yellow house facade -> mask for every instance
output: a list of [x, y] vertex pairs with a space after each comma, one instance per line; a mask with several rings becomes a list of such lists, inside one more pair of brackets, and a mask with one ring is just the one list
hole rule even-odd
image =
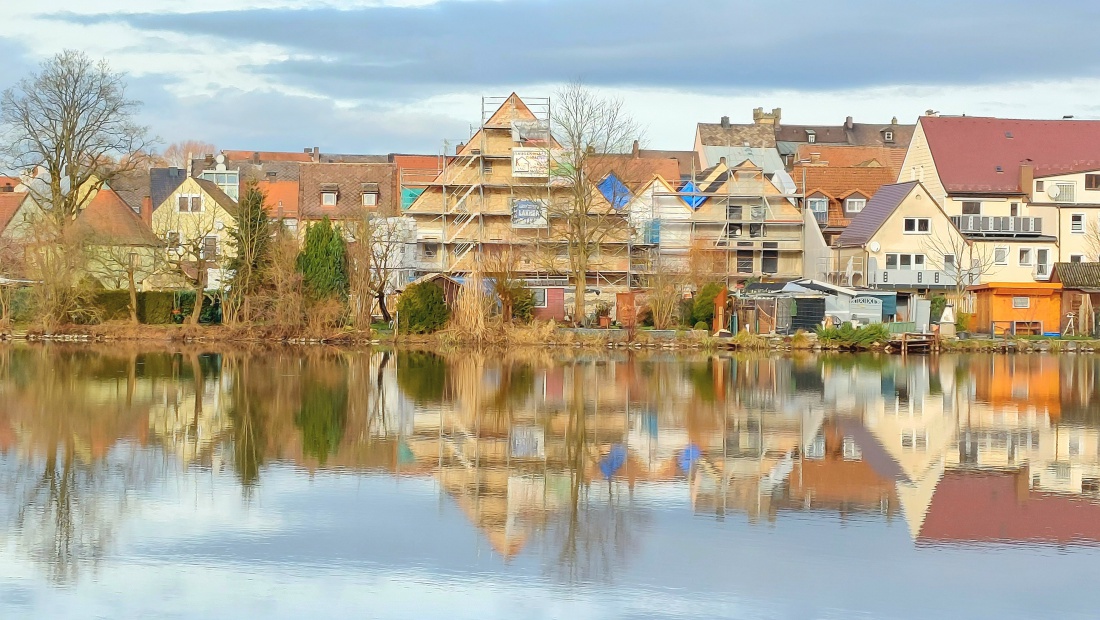
[[159, 204], [154, 206], [152, 217], [153, 232], [165, 243], [169, 259], [190, 263], [205, 261], [208, 267], [208, 288], [219, 288], [223, 278], [224, 261], [234, 256], [230, 232], [236, 225], [237, 204], [211, 181], [191, 177], [187, 177]]

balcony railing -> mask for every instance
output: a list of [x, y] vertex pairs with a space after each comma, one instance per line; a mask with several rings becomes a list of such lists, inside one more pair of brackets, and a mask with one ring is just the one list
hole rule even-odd
[[814, 214], [815, 219], [821, 228], [846, 228], [850, 223], [852, 219], [839, 217], [831, 216], [826, 212], [821, 212], [815, 211]]
[[1042, 218], [1032, 217], [990, 216], [976, 215], [958, 215], [950, 217], [952, 222], [962, 234], [986, 236], [1037, 236], [1042, 234]]
[[979, 280], [975, 274], [962, 274], [961, 278], [951, 271], [934, 270], [880, 269], [869, 271], [870, 279], [869, 285], [887, 288], [903, 287], [924, 288], [936, 288], [953, 287], [959, 284], [966, 286], [977, 284]]

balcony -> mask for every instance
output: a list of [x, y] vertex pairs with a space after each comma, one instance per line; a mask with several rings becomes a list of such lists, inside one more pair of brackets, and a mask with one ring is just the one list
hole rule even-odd
[[850, 223], [852, 219], [832, 216], [825, 212], [814, 211], [813, 214], [820, 228], [846, 228]]
[[[931, 270], [884, 269], [869, 270], [870, 280], [867, 285], [882, 288], [951, 288], [960, 283], [958, 278], [954, 271]], [[963, 274], [963, 285], [978, 284], [978, 278], [973, 274]]]
[[962, 234], [973, 236], [1038, 236], [1042, 234], [1042, 218], [1032, 217], [988, 216], [978, 215], [957, 215], [950, 218], [952, 222]]

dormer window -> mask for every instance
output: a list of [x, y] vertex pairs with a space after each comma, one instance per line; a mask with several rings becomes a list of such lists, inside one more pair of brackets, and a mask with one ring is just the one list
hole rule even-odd
[[322, 206], [336, 206], [338, 197], [339, 189], [337, 184], [321, 184], [320, 188], [321, 192]]
[[886, 130], [883, 135], [884, 142], [889, 143], [894, 143], [894, 133], [890, 130]]
[[377, 183], [364, 183], [361, 185], [362, 201], [362, 206], [367, 207], [372, 207], [377, 206], [379, 195], [379, 187]]
[[816, 135], [815, 131], [811, 130], [807, 130], [807, 142], [810, 143], [816, 143]]

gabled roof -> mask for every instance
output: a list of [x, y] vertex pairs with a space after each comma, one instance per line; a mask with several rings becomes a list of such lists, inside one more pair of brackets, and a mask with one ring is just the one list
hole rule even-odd
[[774, 148], [761, 148], [747, 147], [735, 145], [731, 147], [721, 146], [704, 146], [704, 155], [707, 162], [712, 166], [716, 165], [724, 158], [728, 165], [732, 166], [737, 162], [750, 161], [756, 166], [760, 167], [767, 174], [772, 174], [781, 170], [785, 170], [785, 165], [778, 151]]
[[724, 126], [719, 123], [697, 123], [697, 136], [703, 146], [716, 146], [727, 147], [747, 145], [754, 148], [772, 148], [776, 147], [775, 128], [769, 124], [728, 124]]
[[1051, 283], [1060, 282], [1064, 289], [1082, 289], [1100, 292], [1100, 262], [1085, 262], [1077, 263], [1061, 262], [1054, 265], [1051, 275]]
[[[815, 137], [814, 144], [825, 144], [863, 146], [881, 146], [905, 149], [909, 143], [915, 130], [915, 125], [904, 125], [893, 123], [878, 124], [872, 123], [853, 123], [849, 125], [790, 125], [782, 124], [776, 128], [775, 136], [777, 141], [792, 142], [808, 142], [808, 136], [811, 132]], [[887, 130], [893, 132], [893, 142], [885, 142], [884, 135]]]
[[678, 162], [680, 178], [688, 178], [696, 170], [700, 167], [697, 151], [657, 150], [645, 149], [641, 149], [637, 152], [641, 158], [650, 159], [674, 159]]
[[868, 243], [909, 194], [920, 184], [916, 181], [882, 186], [867, 203], [862, 211], [856, 215], [848, 226], [839, 236], [836, 241], [836, 247], [859, 247]]
[[201, 187], [207, 195], [211, 198], [228, 213], [235, 217], [237, 213], [237, 203], [222, 190], [212, 181], [194, 178], [195, 183]]
[[101, 189], [76, 218], [73, 225], [75, 232], [93, 243], [101, 245], [136, 246], [151, 247], [161, 243], [152, 230], [121, 198], [116, 192], [110, 189]]
[[1100, 121], [1078, 120], [1026, 120], [983, 117], [922, 117], [919, 122], [923, 128], [940, 180], [948, 192], [967, 193], [1014, 193], [1028, 190], [1020, 187], [1020, 165], [1031, 161], [1035, 177], [1100, 169]]
[[259, 189], [264, 192], [266, 197], [264, 204], [266, 210], [272, 217], [297, 218], [299, 214], [299, 182], [295, 180], [283, 180], [281, 181], [262, 181], [258, 183]]
[[173, 167], [167, 168], [152, 168], [149, 172], [149, 179], [150, 185], [149, 192], [153, 210], [159, 208], [188, 177], [185, 170]]
[[0, 192], [0, 234], [5, 230], [19, 210], [25, 200], [29, 197], [29, 193], [21, 192]]
[[108, 183], [108, 187], [112, 190], [136, 213], [140, 213], [142, 204], [145, 197], [150, 197], [150, 173], [148, 169], [135, 169], [114, 178]]
[[641, 157], [630, 154], [604, 154], [587, 157], [587, 162], [593, 173], [603, 179], [609, 174], [613, 174], [632, 191], [636, 190], [648, 184], [654, 176], [658, 175], [666, 179], [679, 179], [680, 169], [677, 160], [670, 158], [651, 158]]
[[[365, 184], [373, 185], [378, 194], [377, 205], [369, 209], [384, 214], [396, 213], [401, 205], [395, 182], [396, 166], [392, 163], [313, 163], [301, 165], [299, 185], [299, 218], [307, 220], [319, 220], [326, 216], [332, 219], [346, 219], [359, 217], [363, 211], [362, 197]], [[335, 206], [323, 206], [322, 190], [328, 191], [334, 187], [337, 193]]]

